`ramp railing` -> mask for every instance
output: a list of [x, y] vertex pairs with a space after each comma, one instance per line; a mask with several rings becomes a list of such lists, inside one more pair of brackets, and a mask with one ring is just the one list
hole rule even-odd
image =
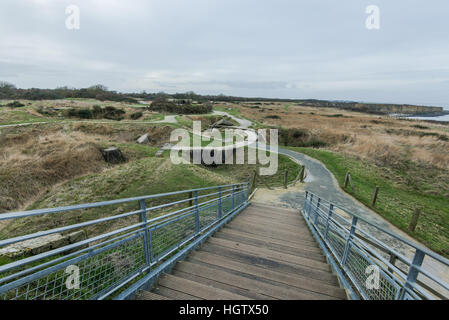
[[[33, 252], [24, 251], [18, 256], [5, 257], [0, 260], [0, 300], [95, 299], [112, 298], [165, 262], [178, 253], [188, 249], [190, 243], [216, 229], [215, 227], [246, 206], [248, 202], [249, 183], [243, 183], [180, 191], [125, 199], [55, 208], [0, 214], [0, 220], [23, 221], [36, 226], [50, 226], [43, 230], [22, 234], [18, 230], [14, 237], [0, 240], [0, 248], [11, 248], [20, 244], [25, 248], [44, 239], [44, 244]], [[74, 242], [69, 239], [74, 230], [81, 230], [84, 237]], [[45, 245], [45, 239], [58, 239]]]
[[396, 300], [449, 299], [449, 285], [447, 280], [449, 273], [449, 260], [424, 247], [406, 239], [336, 205], [310, 192], [306, 192], [306, 197], [303, 214], [312, 232], [327, 256], [328, 260], [353, 299], [384, 300]]

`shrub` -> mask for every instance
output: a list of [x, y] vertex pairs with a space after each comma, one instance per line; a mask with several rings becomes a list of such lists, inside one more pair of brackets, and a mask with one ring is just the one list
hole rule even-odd
[[277, 115], [269, 115], [264, 118], [268, 119], [282, 119]]
[[143, 113], [141, 112], [137, 112], [132, 114], [131, 113], [130, 117], [132, 120], [136, 120], [142, 117], [143, 115]]
[[5, 106], [12, 108], [17, 108], [24, 107], [25, 105], [18, 101], [14, 101], [14, 102], [9, 103]]
[[189, 103], [179, 104], [169, 101], [164, 97], [158, 97], [151, 103], [150, 110], [154, 111], [171, 113], [182, 114], [203, 114], [212, 112], [212, 104], [208, 103], [197, 105], [193, 105]]

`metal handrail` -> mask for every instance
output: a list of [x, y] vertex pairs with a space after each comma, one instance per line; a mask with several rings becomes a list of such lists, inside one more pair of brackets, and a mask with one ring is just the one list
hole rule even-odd
[[[104, 299], [116, 292], [124, 291], [130, 283], [151, 273], [152, 268], [164, 263], [171, 263], [177, 252], [183, 252], [191, 248], [190, 244], [214, 231], [220, 225], [247, 206], [250, 182], [186, 190], [131, 198], [61, 207], [0, 214], [0, 220], [16, 220], [26, 218], [33, 219], [39, 216], [104, 207], [129, 203], [137, 203], [141, 209], [86, 221], [6, 239], [0, 241], [0, 248], [51, 235], [65, 233], [107, 223], [122, 223], [120, 227], [73, 243], [61, 243], [56, 247], [49, 247], [34, 255], [13, 258], [11, 262], [0, 266], [0, 300], [7, 299]], [[147, 207], [147, 200], [156, 199], [184, 194], [193, 195], [183, 199], [178, 199]], [[70, 287], [66, 281], [74, 280], [68, 272], [68, 266], [77, 268], [78, 286]], [[148, 215], [158, 210], [171, 211], [159, 216], [149, 219]], [[134, 217], [139, 217], [139, 223], [128, 219]], [[180, 209], [186, 202], [195, 203]], [[130, 224], [123, 227], [123, 223]]]
[[[339, 262], [332, 264], [337, 274], [343, 283], [352, 283], [345, 288], [356, 294], [359, 298], [368, 299], [435, 299], [449, 296], [449, 285], [423, 266], [425, 257], [430, 257], [442, 268], [449, 270], [449, 260], [420, 245], [406, 239], [364, 218], [330, 202], [306, 190], [306, 196], [303, 214], [309, 226], [330, 259]], [[414, 252], [412, 260], [393, 249], [361, 226], [360, 221], [374, 228], [381, 234], [389, 236], [402, 245], [406, 245]], [[375, 266], [380, 274], [379, 278], [382, 285], [374, 291], [371, 285], [367, 285], [368, 276], [366, 272], [368, 266]], [[392, 256], [402, 262], [408, 270], [406, 271], [395, 265], [391, 258]], [[347, 219], [339, 213], [337, 209], [341, 210], [352, 219]], [[381, 255], [390, 254], [390, 261]], [[422, 278], [418, 281], [418, 275]]]

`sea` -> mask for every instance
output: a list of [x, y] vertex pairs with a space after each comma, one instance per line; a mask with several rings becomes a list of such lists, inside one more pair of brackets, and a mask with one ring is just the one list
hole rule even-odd
[[[449, 122], [449, 114], [445, 114], [447, 115], [433, 116], [416, 116], [406, 117], [411, 119], [426, 120], [441, 121], [445, 122]], [[443, 106], [443, 109], [449, 113], [449, 106]]]

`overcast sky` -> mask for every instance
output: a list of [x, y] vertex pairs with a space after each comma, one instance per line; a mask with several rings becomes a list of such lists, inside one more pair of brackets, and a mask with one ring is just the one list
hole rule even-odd
[[[11, 82], [20, 87], [54, 88], [58, 86], [85, 87], [99, 83], [118, 91], [150, 91], [183, 92], [192, 90], [198, 93], [291, 98], [310, 98], [375, 102], [410, 103], [449, 106], [449, 0], [378, 0], [372, 1], [354, 0], [87, 0], [0, 0], [0, 80]], [[368, 5], [377, 5], [380, 9], [380, 30], [368, 30], [364, 24], [368, 15], [365, 11]], [[80, 30], [66, 29], [66, 7], [73, 4], [80, 8]]]

